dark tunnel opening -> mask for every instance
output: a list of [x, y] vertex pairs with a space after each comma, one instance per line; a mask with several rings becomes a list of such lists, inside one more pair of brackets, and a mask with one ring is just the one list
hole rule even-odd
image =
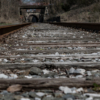
[[37, 23], [38, 22], [38, 18], [34, 15], [30, 15], [28, 19], [28, 22]]

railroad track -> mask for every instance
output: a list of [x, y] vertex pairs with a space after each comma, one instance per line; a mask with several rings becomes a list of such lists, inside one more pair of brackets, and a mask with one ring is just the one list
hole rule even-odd
[[27, 23], [23, 24], [20, 24], [14, 25], [0, 26], [0, 42], [5, 42], [6, 38], [7, 38], [13, 33], [18, 31], [22, 28], [27, 26], [31, 24], [32, 23]]
[[[75, 29], [66, 27], [52, 25], [53, 23], [49, 24], [45, 23], [45, 24], [41, 23], [37, 24], [31, 24], [31, 26], [28, 22], [28, 24], [24, 24], [24, 28], [23, 25], [18, 26], [17, 25], [15, 29], [11, 28], [10, 29], [6, 26], [8, 30], [4, 31], [1, 31], [2, 33], [0, 39], [6, 43], [0, 43], [0, 95], [0, 100], [99, 100], [100, 98], [100, 93], [99, 95], [100, 87], [100, 34], [98, 34], [94, 32], [89, 32]], [[1, 30], [3, 28], [5, 27], [1, 27]], [[3, 40], [2, 39], [3, 36]]]

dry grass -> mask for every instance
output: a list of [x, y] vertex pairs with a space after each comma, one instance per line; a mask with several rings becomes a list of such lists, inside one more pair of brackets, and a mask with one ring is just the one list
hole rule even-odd
[[96, 4], [93, 4], [87, 7], [81, 8], [75, 9], [77, 10], [72, 10], [68, 12], [66, 12], [62, 14], [60, 14], [61, 18], [61, 21], [64, 22], [100, 22], [100, 5], [99, 7], [100, 3], [98, 4], [94, 3]]
[[3, 18], [5, 17], [0, 17], [0, 23], [5, 23], [9, 24], [14, 23], [19, 23], [19, 20], [11, 18], [7, 19]]

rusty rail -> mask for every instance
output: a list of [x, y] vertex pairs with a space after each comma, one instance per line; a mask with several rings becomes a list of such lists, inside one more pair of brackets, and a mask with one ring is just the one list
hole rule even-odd
[[78, 28], [78, 29], [81, 28], [86, 30], [99, 31], [100, 31], [100, 23], [82, 23], [72, 22], [68, 22], [66, 23], [51, 23], [49, 24], [54, 24], [55, 25], [67, 27]]
[[3, 41], [4, 43], [5, 39], [6, 38], [11, 34], [26, 26], [30, 25], [32, 23], [27, 23], [23, 24], [20, 24], [14, 25], [0, 26], [0, 41]]

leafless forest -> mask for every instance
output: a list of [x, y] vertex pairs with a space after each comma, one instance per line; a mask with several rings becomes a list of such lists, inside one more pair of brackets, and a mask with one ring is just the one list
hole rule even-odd
[[18, 0], [0, 0], [0, 22], [9, 22], [9, 23], [13, 21], [14, 20], [18, 21], [19, 16], [18, 7], [19, 3]]

